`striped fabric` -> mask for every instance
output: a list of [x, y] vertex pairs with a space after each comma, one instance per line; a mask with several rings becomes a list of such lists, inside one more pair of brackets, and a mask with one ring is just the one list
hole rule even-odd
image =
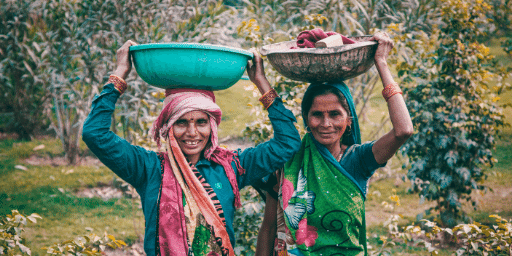
[[192, 169], [194, 173], [198, 179], [201, 184], [202, 184], [213, 203], [216, 210], [224, 225], [226, 225], [226, 223], [222, 206], [216, 194], [211, 186], [197, 170], [193, 165]]
[[[203, 186], [191, 169], [186, 159], [182, 153], [176, 140], [173, 135], [173, 129], [169, 130], [169, 142], [167, 145], [167, 150], [172, 171], [184, 193], [186, 202], [185, 211], [185, 217], [190, 220], [186, 224], [187, 233], [190, 241], [195, 240], [195, 233], [198, 223], [195, 219], [200, 219], [199, 214], [203, 216], [207, 224], [213, 228], [213, 234], [215, 238], [219, 238], [222, 245], [221, 250], [229, 253], [230, 256], [234, 255], [234, 253], [228, 233], [226, 229], [225, 223], [218, 214], [213, 202]], [[175, 232], [172, 230], [166, 230], [167, 225], [161, 222], [159, 227], [162, 232]], [[172, 241], [160, 241], [160, 244], [164, 243], [169, 243]]]

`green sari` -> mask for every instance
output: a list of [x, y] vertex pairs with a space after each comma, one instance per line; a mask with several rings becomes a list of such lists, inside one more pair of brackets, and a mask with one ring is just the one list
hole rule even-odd
[[[278, 217], [278, 236], [276, 246], [276, 255], [332, 255], [363, 256], [367, 254], [364, 193], [352, 176], [339, 164], [325, 147], [316, 141], [311, 134], [307, 134], [303, 139], [300, 151], [285, 166], [280, 175], [280, 183]], [[346, 96], [353, 117], [352, 136], [342, 143], [349, 146], [355, 143], [360, 143], [360, 134], [352, 98], [345, 84], [331, 85], [337, 88]]]

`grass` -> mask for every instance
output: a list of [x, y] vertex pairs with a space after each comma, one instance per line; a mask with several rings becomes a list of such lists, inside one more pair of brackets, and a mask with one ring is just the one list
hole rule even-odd
[[[22, 143], [12, 140], [0, 141], [0, 216], [10, 213], [12, 209], [17, 209], [23, 214], [37, 213], [43, 218], [36, 223], [27, 226], [25, 235], [26, 239], [26, 245], [33, 250], [33, 255], [44, 255], [43, 246], [47, 246], [83, 235], [89, 234], [90, 230], [100, 235], [106, 232], [128, 242], [134, 242], [142, 231], [133, 229], [133, 223], [143, 223], [141, 212], [132, 205], [132, 201], [128, 199], [113, 199], [105, 201], [97, 198], [83, 198], [77, 197], [72, 193], [81, 188], [93, 187], [99, 184], [107, 184], [113, 181], [115, 175], [105, 167], [72, 166], [30, 165], [23, 160], [32, 155], [52, 157], [64, 155], [59, 141], [55, 139], [43, 139]], [[36, 151], [32, 149], [39, 145], [45, 145], [44, 149]], [[16, 165], [26, 166], [27, 170], [15, 169]]]
[[253, 84], [247, 80], [240, 80], [238, 83], [226, 90], [215, 92], [217, 103], [223, 112], [222, 122], [219, 126], [219, 138], [234, 137], [241, 137], [246, 125], [254, 120], [254, 117], [249, 114], [251, 111], [251, 105], [259, 104], [258, 99], [259, 96], [253, 96], [251, 92], [244, 89], [247, 86]]

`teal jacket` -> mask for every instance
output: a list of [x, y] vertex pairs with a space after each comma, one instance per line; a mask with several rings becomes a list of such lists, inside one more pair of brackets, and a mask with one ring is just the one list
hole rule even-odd
[[[110, 131], [111, 118], [115, 108], [115, 104], [120, 95], [114, 88], [112, 84], [106, 84], [100, 95], [95, 96], [92, 103], [91, 111], [84, 124], [82, 138], [89, 148], [102, 162], [122, 179], [133, 186], [140, 195], [145, 221], [145, 228], [144, 249], [148, 256], [156, 254], [156, 235], [159, 190], [161, 181], [161, 164], [156, 152], [147, 150], [141, 147], [132, 145], [122, 138]], [[269, 116], [274, 132], [274, 138], [255, 147], [236, 151], [241, 165], [246, 171], [244, 175], [239, 175], [234, 160], [232, 166], [236, 173], [239, 189], [252, 184], [281, 167], [299, 150], [301, 143], [300, 136], [294, 125], [296, 120], [292, 112], [286, 109], [278, 97], [268, 109]], [[233, 223], [235, 211], [234, 204], [234, 196], [231, 186], [222, 166], [202, 158], [196, 165], [198, 170], [215, 191], [223, 208], [226, 221], [226, 226], [232, 245], [235, 246], [235, 241]]]

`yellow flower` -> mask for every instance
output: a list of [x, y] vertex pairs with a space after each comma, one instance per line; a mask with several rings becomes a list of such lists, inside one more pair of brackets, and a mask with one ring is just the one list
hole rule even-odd
[[395, 202], [397, 206], [400, 206], [400, 199], [396, 194], [394, 195], [393, 195], [389, 197], [391, 201]]
[[399, 31], [399, 27], [398, 24], [394, 23], [393, 23], [389, 25], [388, 24], [388, 29], [398, 32]]

